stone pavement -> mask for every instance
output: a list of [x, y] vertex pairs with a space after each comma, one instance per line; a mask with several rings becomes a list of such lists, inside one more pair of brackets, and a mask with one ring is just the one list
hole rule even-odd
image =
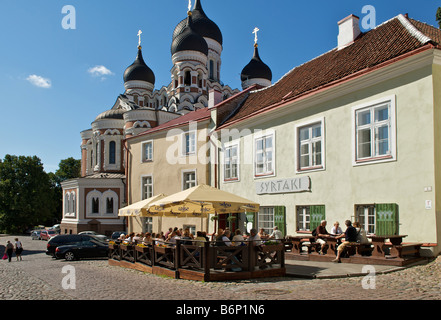
[[[32, 240], [28, 237], [19, 236], [24, 245], [23, 261], [17, 261], [14, 256], [12, 262], [0, 261], [0, 300], [110, 300], [114, 301], [153, 300], [163, 301], [170, 300], [200, 301], [211, 300], [217, 301], [312, 300], [441, 300], [441, 256], [428, 263], [398, 270], [386, 270], [384, 266], [375, 266], [375, 273], [368, 276], [356, 276], [362, 266], [345, 264], [329, 264], [320, 262], [311, 262], [307, 265], [299, 261], [288, 261], [289, 267], [298, 272], [303, 269], [304, 274], [314, 272], [318, 277], [314, 279], [293, 277], [258, 279], [229, 282], [202, 282], [173, 279], [121, 268], [109, 266], [106, 259], [96, 260], [85, 260], [69, 262], [53, 259], [45, 254], [46, 241]], [[62, 285], [67, 273], [63, 273], [64, 266], [72, 266], [75, 271], [75, 289], [64, 289]], [[2, 253], [7, 240], [13, 241], [13, 236], [2, 236], [0, 240], [0, 253]], [[328, 275], [339, 275], [343, 277], [333, 278]], [[351, 277], [344, 276], [348, 274], [355, 275]]]
[[[339, 264], [331, 262], [305, 261], [293, 260], [285, 260], [286, 267], [288, 276], [301, 278], [314, 279], [332, 279], [350, 277], [364, 276], [368, 275], [374, 271], [377, 275], [406, 269], [405, 267], [401, 267], [381, 265], [366, 266], [361, 264], [345, 263], [341, 263]], [[425, 260], [417, 264], [428, 263]]]

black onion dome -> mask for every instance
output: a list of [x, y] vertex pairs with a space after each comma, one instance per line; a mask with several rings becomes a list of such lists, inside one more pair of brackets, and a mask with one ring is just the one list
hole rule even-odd
[[192, 16], [190, 13], [186, 20], [186, 25], [184, 29], [172, 42], [171, 51], [172, 55], [178, 52], [185, 51], [197, 51], [202, 53], [208, 56], [208, 47], [207, 43], [202, 36], [195, 32], [193, 28]]
[[245, 81], [251, 79], [261, 78], [266, 79], [270, 81], [272, 80], [272, 72], [270, 68], [261, 60], [259, 55], [257, 46], [255, 46], [254, 53], [254, 55], [250, 62], [243, 69], [241, 73], [241, 81]]
[[143, 59], [142, 54], [141, 47], [138, 47], [138, 53], [136, 58], [133, 64], [131, 65], [125, 70], [123, 78], [125, 83], [132, 80], [145, 81], [150, 83], [154, 85], [155, 83], [155, 76], [153, 72], [146, 64]]
[[[216, 41], [220, 44], [223, 45], [223, 37], [218, 25], [208, 18], [203, 9], [200, 0], [196, 0], [194, 8], [192, 12], [193, 29], [203, 37], [212, 39]], [[173, 40], [184, 31], [187, 23], [187, 19], [183, 19], [176, 27], [173, 33]]]

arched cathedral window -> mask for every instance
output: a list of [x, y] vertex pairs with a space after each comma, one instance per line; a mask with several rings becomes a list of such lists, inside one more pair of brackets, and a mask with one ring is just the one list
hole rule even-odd
[[110, 141], [109, 146], [109, 164], [115, 164], [116, 162], [116, 145], [115, 141]]
[[188, 69], [187, 71], [185, 71], [184, 81], [184, 85], [189, 86], [191, 85], [191, 73]]

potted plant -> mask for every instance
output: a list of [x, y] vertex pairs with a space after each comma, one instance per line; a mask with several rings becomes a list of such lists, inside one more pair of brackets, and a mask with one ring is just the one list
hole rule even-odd
[[215, 215], [210, 218], [212, 222], [213, 221], [217, 221], [219, 217], [220, 216]]

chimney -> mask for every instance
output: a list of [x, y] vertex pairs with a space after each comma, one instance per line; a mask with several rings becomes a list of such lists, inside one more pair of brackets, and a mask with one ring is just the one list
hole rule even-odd
[[208, 91], [210, 92], [209, 93], [208, 108], [211, 108], [215, 106], [219, 103], [223, 101], [222, 92], [216, 89], [212, 89]]
[[361, 33], [359, 25], [359, 17], [356, 16], [352, 14], [338, 22], [339, 29], [338, 40], [338, 51], [352, 44], [355, 40]]

